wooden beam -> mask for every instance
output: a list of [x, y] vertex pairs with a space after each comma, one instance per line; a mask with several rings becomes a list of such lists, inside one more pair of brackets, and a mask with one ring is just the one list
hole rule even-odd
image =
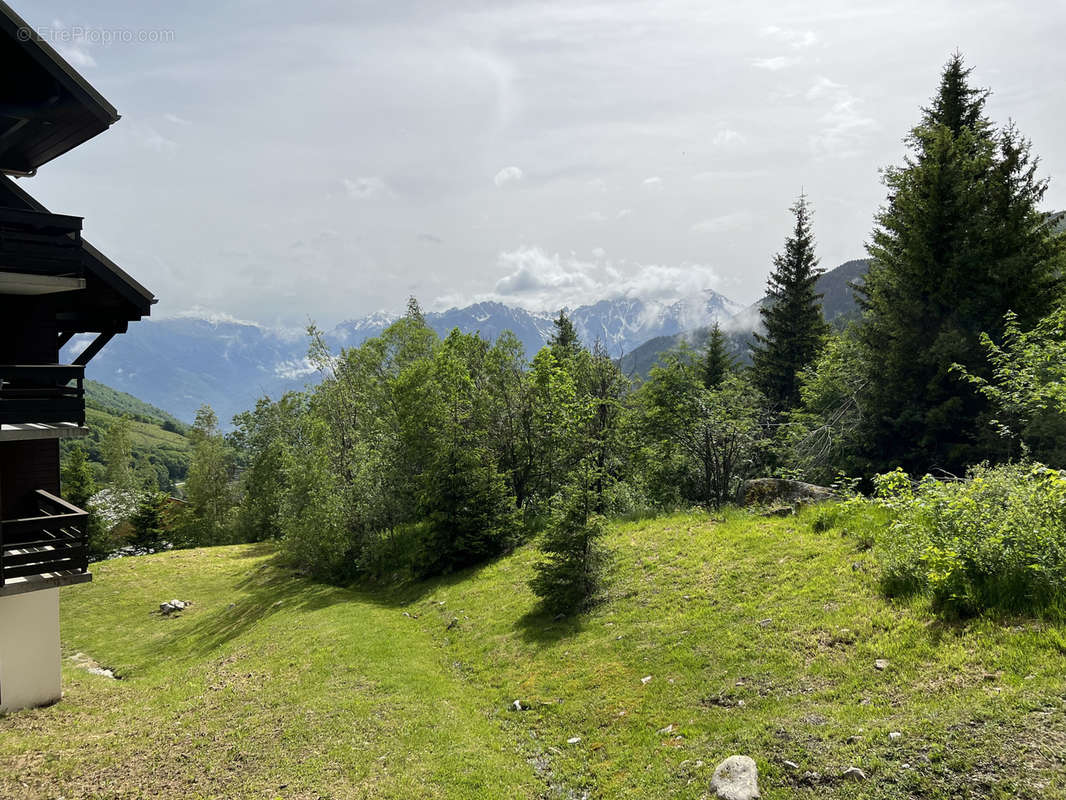
[[114, 330], [99, 334], [82, 352], [75, 360], [73, 364], [82, 366], [86, 365], [118, 332]]

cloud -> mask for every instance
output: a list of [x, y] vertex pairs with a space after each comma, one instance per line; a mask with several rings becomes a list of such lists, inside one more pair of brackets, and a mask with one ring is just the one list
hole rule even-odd
[[383, 191], [386, 187], [385, 181], [378, 177], [369, 176], [367, 177], [360, 177], [353, 180], [348, 178], [343, 178], [342, 181], [346, 191], [350, 197], [357, 199], [366, 199], [375, 195]]
[[630, 208], [622, 208], [617, 213], [617, 218], [622, 219], [630, 216], [633, 214], [633, 210]]
[[193, 124], [190, 121], [172, 113], [164, 113], [164, 119], [173, 124], [184, 126], [189, 126]]
[[96, 67], [97, 62], [84, 46], [78, 44], [62, 43], [56, 42], [55, 47], [56, 51], [69, 63], [76, 68], [82, 69]]
[[863, 101], [849, 91], [848, 87], [821, 76], [806, 92], [806, 100], [815, 102], [828, 100], [829, 108], [818, 118], [821, 129], [810, 137], [810, 145], [816, 155], [832, 158], [846, 158], [863, 152], [867, 136], [880, 127], [877, 121], [862, 111]]
[[178, 147], [177, 142], [163, 135], [151, 125], [135, 124], [130, 128], [130, 132], [139, 147], [160, 154], [172, 155]]
[[538, 247], [522, 247], [498, 254], [498, 266], [505, 274], [497, 281], [492, 293], [480, 296], [478, 300], [494, 300], [536, 311], [552, 310], [564, 307], [572, 308], [606, 299], [633, 297], [652, 304], [667, 304], [692, 297], [721, 283], [717, 271], [708, 265], [686, 263], [676, 266], [650, 265], [611, 261], [603, 248], [594, 248], [592, 261], [581, 259], [574, 255], [551, 254]]
[[661, 176], [652, 176], [644, 179], [641, 183], [645, 186], [652, 187], [656, 187], [661, 186], [663, 182]]
[[722, 128], [716, 132], [711, 142], [716, 146], [722, 147], [743, 144], [746, 140], [744, 136], [737, 131], [727, 128]]
[[765, 58], [755, 58], [751, 59], [750, 63], [757, 68], [772, 71], [778, 71], [794, 65], [798, 63], [798, 59], [784, 56], [776, 56]]
[[503, 168], [496, 173], [493, 179], [496, 186], [501, 187], [508, 183], [521, 181], [525, 175], [522, 169], [516, 166], [509, 166]]
[[751, 227], [753, 220], [752, 215], [745, 211], [726, 214], [696, 222], [692, 226], [691, 231], [698, 233], [719, 233], [729, 231], [746, 229]]
[[435, 235], [428, 233], [420, 233], [416, 236], [418, 240], [424, 242], [437, 245], [443, 244], [443, 239]]
[[314, 374], [317, 370], [307, 357], [297, 360], [284, 360], [275, 364], [274, 369], [274, 375], [279, 378], [287, 380], [294, 380]]
[[606, 215], [599, 211], [591, 211], [579, 217], [579, 221], [583, 222], [600, 223], [607, 221]]
[[760, 32], [763, 37], [769, 38], [797, 49], [807, 48], [817, 43], [818, 38], [814, 32], [809, 30], [797, 30], [782, 28], [775, 25], [763, 27]]

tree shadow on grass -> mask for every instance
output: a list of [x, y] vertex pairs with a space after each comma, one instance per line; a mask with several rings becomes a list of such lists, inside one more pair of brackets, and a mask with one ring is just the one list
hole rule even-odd
[[584, 617], [580, 614], [573, 614], [569, 616], [553, 616], [547, 612], [538, 604], [515, 622], [514, 628], [520, 635], [525, 642], [541, 646], [553, 645], [562, 640], [580, 633], [584, 628]]

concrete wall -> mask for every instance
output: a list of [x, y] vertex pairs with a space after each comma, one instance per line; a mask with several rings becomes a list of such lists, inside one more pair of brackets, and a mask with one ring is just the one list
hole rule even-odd
[[59, 588], [50, 588], [15, 595], [0, 597], [0, 712], [8, 712], [53, 702], [61, 698], [61, 663], [59, 629]]

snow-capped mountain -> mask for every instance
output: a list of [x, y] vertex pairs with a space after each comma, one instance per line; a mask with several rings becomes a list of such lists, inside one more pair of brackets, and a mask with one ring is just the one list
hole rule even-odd
[[[221, 315], [144, 320], [132, 326], [127, 334], [116, 338], [90, 362], [87, 376], [165, 409], [190, 422], [201, 404], [211, 404], [224, 424], [241, 411], [252, 408], [259, 396], [277, 396], [316, 379], [307, 357], [306, 337]], [[653, 337], [666, 336], [729, 318], [742, 307], [712, 290], [700, 296], [668, 303], [629, 298], [607, 300], [566, 311], [588, 346], [600, 341], [614, 357], [629, 352]], [[455, 328], [493, 340], [507, 329], [515, 333], [530, 358], [551, 336], [555, 312], [534, 312], [496, 302], [480, 302], [465, 307], [425, 313], [426, 321], [442, 337]], [[343, 322], [325, 333], [333, 348], [353, 347], [383, 332], [400, 314], [381, 311]], [[85, 344], [76, 338], [68, 347], [67, 357]]]

